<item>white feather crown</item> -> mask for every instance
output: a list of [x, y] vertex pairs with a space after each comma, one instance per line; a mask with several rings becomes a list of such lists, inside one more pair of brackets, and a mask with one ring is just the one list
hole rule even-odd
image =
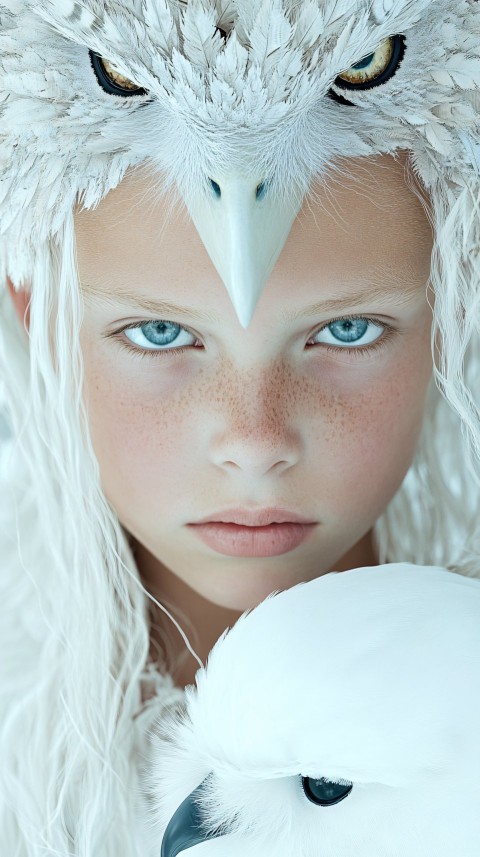
[[[38, 246], [59, 230], [78, 197], [86, 208], [94, 206], [120, 181], [128, 167], [147, 160], [163, 174], [165, 184], [179, 187], [184, 199], [207, 192], [209, 177], [244, 167], [270, 177], [272, 193], [282, 195], [294, 186], [301, 192], [336, 159], [409, 149], [417, 172], [433, 196], [441, 194], [451, 207], [463, 193], [478, 212], [480, 157], [480, 3], [473, 0], [304, 0], [115, 0], [2, 0], [0, 7], [0, 259], [17, 288], [31, 273]], [[387, 38], [403, 34], [406, 50], [395, 72], [384, 82], [342, 90], [338, 76], [375, 51]], [[92, 67], [91, 53], [112, 63], [119, 74], [138, 84], [134, 97], [120, 97], [101, 88]], [[479, 217], [461, 253], [478, 252]]]

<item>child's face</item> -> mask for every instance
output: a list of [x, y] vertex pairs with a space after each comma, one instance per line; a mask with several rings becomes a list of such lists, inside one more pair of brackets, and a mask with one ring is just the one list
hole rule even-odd
[[[432, 374], [430, 335], [432, 315], [426, 296], [432, 242], [431, 230], [421, 204], [404, 183], [404, 161], [384, 156], [350, 162], [354, 176], [329, 181], [327, 190], [316, 184], [316, 202], [305, 203], [265, 288], [248, 330], [240, 327], [226, 290], [187, 214], [165, 222], [161, 206], [151, 205], [148, 183], [132, 173], [92, 211], [76, 212], [75, 223], [80, 277], [87, 299], [81, 338], [93, 446], [99, 461], [103, 486], [123, 525], [154, 557], [204, 597], [222, 606], [242, 610], [257, 603], [273, 590], [286, 588], [326, 572], [369, 531], [400, 485], [410, 465], [421, 428], [427, 386]], [[205, 545], [187, 525], [226, 508], [282, 506], [318, 523], [302, 544], [277, 556], [227, 556]], [[119, 288], [186, 308], [156, 312], [104, 301], [88, 292], [90, 288], [112, 295]], [[111, 334], [130, 322], [169, 321], [167, 326], [144, 326], [121, 336], [126, 346], [148, 351], [143, 359], [126, 350]], [[337, 317], [353, 315], [374, 318], [382, 328], [360, 320], [331, 325]], [[295, 320], [289, 317], [317, 302], [318, 308]], [[379, 295], [352, 300], [375, 287]], [[380, 348], [360, 351], [356, 341], [364, 348], [375, 340]], [[159, 351], [184, 345], [184, 351]], [[342, 347], [350, 332], [351, 345]]]

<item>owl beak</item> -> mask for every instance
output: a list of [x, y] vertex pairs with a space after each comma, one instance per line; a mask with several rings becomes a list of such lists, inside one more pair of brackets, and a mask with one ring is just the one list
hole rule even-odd
[[223, 178], [209, 179], [212, 190], [210, 198], [185, 201], [193, 222], [208, 253], [227, 290], [240, 323], [245, 328], [249, 327], [255, 308], [277, 259], [286, 241], [302, 202], [294, 192], [285, 193], [281, 200], [275, 199], [270, 195], [268, 181], [252, 181], [251, 177], [229, 175]]
[[204, 830], [196, 801], [205, 789], [205, 779], [179, 806], [170, 820], [163, 837], [161, 847], [161, 857], [175, 857], [180, 853], [196, 845], [223, 835], [224, 831], [216, 830], [208, 835]]

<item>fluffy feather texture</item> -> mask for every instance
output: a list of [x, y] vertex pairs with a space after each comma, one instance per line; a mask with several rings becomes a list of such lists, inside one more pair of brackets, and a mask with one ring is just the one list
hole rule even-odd
[[[102, 703], [90, 657], [102, 665], [104, 640], [113, 617], [99, 607], [103, 600], [91, 571], [83, 569], [83, 588], [92, 590], [82, 597], [76, 588], [73, 566], [68, 567], [70, 597], [62, 601], [62, 582], [52, 559], [52, 546], [45, 538], [45, 528], [38, 525], [35, 489], [24, 459], [13, 440], [0, 442], [0, 606], [0, 854], [4, 857], [37, 857], [93, 854], [103, 857], [158, 857], [158, 847], [146, 852], [147, 807], [140, 788], [143, 767], [149, 764], [148, 732], [165, 709], [181, 704], [184, 691], [174, 686], [170, 674], [161, 674], [140, 655], [139, 673], [118, 715], [111, 675], [98, 668], [107, 704]], [[116, 678], [117, 692], [124, 688], [132, 654], [123, 648]], [[126, 614], [119, 620], [128, 626], [127, 632], [139, 650], [138, 627], [142, 618], [139, 610], [135, 625]], [[71, 601], [74, 628], [58, 625], [56, 610], [68, 615]], [[96, 782], [90, 780], [85, 746], [97, 761]], [[88, 646], [88, 635], [81, 628], [90, 621], [95, 625], [95, 645]], [[117, 719], [114, 746], [109, 748], [110, 718]], [[55, 820], [58, 794], [63, 795], [61, 822]], [[125, 789], [132, 811], [121, 813]], [[72, 678], [77, 698], [71, 699], [66, 676]], [[113, 785], [109, 790], [104, 765], [112, 771]], [[85, 727], [83, 705], [87, 705], [89, 726]], [[119, 629], [115, 633], [115, 646], [122, 645]], [[87, 680], [90, 698], [86, 700], [83, 679]], [[77, 641], [84, 654], [77, 660]], [[113, 827], [111, 841], [105, 832]], [[105, 577], [105, 569], [101, 568], [98, 575]]]
[[[226, 835], [190, 848], [184, 853], [236, 857], [330, 857], [380, 854], [392, 857], [448, 857], [478, 857], [480, 834], [480, 746], [477, 721], [480, 702], [480, 581], [460, 577], [441, 568], [401, 563], [328, 574], [269, 597], [222, 635], [211, 651], [206, 667], [196, 673], [196, 686], [186, 687], [184, 710], [170, 712], [158, 725], [153, 745], [151, 836], [159, 842], [178, 805], [207, 777], [206, 789], [197, 801], [205, 830], [224, 829]], [[333, 806], [318, 806], [308, 800], [302, 788], [301, 776], [354, 784], [351, 793]]]
[[[478, 167], [471, 148], [480, 138], [480, 3], [461, 0], [401, 0], [395, 3], [346, 0], [309, 0], [301, 4], [288, 0], [196, 0], [188, 3], [160, 0], [106, 3], [94, 0], [43, 0], [37, 2], [2, 0], [0, 15], [0, 258], [16, 284], [30, 273], [38, 245], [59, 228], [79, 193], [86, 208], [94, 205], [121, 180], [127, 167], [149, 159], [162, 174], [165, 185], [177, 185], [186, 200], [207, 189], [207, 177], [241, 167], [271, 177], [271, 192], [280, 194], [293, 183], [305, 192], [313, 176], [322, 174], [334, 158], [409, 149], [424, 181], [431, 188], [441, 177], [456, 199], [468, 185], [478, 198]], [[347, 95], [358, 109], [343, 106], [324, 97], [336, 76], [376, 48], [385, 37], [404, 32], [408, 47], [397, 73], [383, 85]], [[91, 48], [114, 63], [120, 72], [148, 90], [147, 96], [124, 99], [106, 94], [96, 82], [87, 51]], [[229, 37], [224, 41], [217, 27], [224, 27]]]

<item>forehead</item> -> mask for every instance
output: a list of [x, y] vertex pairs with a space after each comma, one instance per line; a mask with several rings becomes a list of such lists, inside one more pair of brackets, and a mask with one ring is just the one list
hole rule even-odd
[[[355, 273], [356, 277], [367, 281], [373, 277], [408, 275], [426, 266], [431, 245], [431, 231], [422, 205], [405, 181], [406, 157], [382, 155], [366, 158], [346, 160], [338, 164], [338, 170], [314, 185], [305, 199], [271, 277], [279, 272], [291, 282], [318, 282], [319, 270], [323, 279], [338, 278], [339, 269]], [[124, 287], [146, 283], [157, 289], [166, 283], [177, 292], [190, 292], [193, 284], [198, 288], [218, 277], [205, 248], [186, 210], [171, 209], [153, 185], [152, 179], [139, 168], [131, 171], [117, 187], [106, 196], [95, 210], [75, 210], [75, 230], [83, 280], [110, 289], [113, 282]]]

